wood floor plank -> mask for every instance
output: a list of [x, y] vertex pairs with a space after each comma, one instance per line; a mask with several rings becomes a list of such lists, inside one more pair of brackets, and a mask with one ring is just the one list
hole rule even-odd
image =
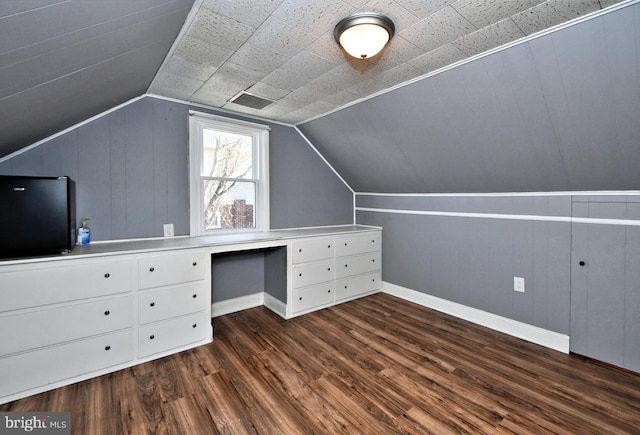
[[261, 306], [214, 319], [215, 340], [212, 344], [0, 406], [0, 411], [71, 411], [73, 434], [290, 434], [486, 434], [638, 434], [640, 426], [640, 374], [619, 370], [579, 356], [559, 353], [384, 294], [377, 294], [285, 321]]

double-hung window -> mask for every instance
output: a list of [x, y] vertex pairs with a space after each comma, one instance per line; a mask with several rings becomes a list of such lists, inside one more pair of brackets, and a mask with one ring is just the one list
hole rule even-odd
[[269, 130], [268, 126], [197, 112], [190, 112], [190, 220], [192, 236], [236, 232], [269, 230], [268, 152]]

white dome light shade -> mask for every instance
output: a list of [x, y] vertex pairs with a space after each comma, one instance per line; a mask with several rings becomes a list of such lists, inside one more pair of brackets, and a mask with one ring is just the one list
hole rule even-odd
[[353, 15], [342, 20], [336, 25], [334, 32], [334, 36], [337, 42], [353, 57], [363, 59], [372, 57], [379, 53], [393, 36], [395, 29], [393, 22], [383, 15], [367, 13]]

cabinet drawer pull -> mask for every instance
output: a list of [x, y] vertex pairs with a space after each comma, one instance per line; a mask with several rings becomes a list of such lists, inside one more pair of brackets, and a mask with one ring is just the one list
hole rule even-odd
[[150, 335], [149, 339], [150, 337], [150, 340], [153, 340], [155, 337], [155, 335], [151, 334], [153, 335]]
[[346, 285], [343, 287], [346, 289], [349, 287]]
[[192, 297], [192, 298], [196, 299], [194, 298], [197, 298], [197, 294], [193, 294]]
[[110, 347], [112, 346], [108, 345], [106, 346], [105, 347], [105, 351], [108, 351], [112, 348]]
[[330, 267], [326, 270], [331, 271], [331, 268]]
[[149, 270], [150, 272], [154, 272], [155, 270], [154, 266], [153, 268], [152, 266]]
[[302, 275], [302, 273], [299, 273], [300, 278]]
[[348, 264], [345, 264], [345, 268], [348, 267]]
[[299, 252], [302, 252], [302, 249], [300, 247]]
[[105, 316], [109, 316], [110, 315], [110, 311], [108, 310], [107, 309], [104, 313]]
[[299, 300], [302, 301], [302, 297], [299, 297]]
[[193, 262], [192, 265], [195, 266], [197, 265], [197, 262]]
[[197, 326], [197, 324], [195, 323], [191, 326], [194, 328], [198, 327]]
[[110, 273], [105, 273], [104, 276], [105, 278], [109, 278], [110, 277]]
[[579, 264], [581, 266], [585, 266], [586, 262], [585, 264], [585, 261], [580, 261]]
[[345, 246], [347, 246], [349, 244], [345, 242], [344, 245]]
[[154, 307], [155, 306], [155, 302], [151, 302], [149, 305], [151, 306], [149, 307]]
[[331, 245], [328, 245], [328, 249], [332, 248], [331, 247]]
[[331, 290], [329, 288], [328, 293], [331, 293]]

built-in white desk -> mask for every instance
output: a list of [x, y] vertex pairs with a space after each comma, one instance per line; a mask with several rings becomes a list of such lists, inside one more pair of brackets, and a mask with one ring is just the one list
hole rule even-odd
[[349, 225], [202, 237], [190, 237], [99, 243], [75, 247], [71, 254], [0, 261], [0, 330], [12, 332], [0, 335], [0, 404], [9, 401], [114, 371], [211, 342], [214, 336], [211, 321], [211, 259], [217, 253], [265, 250], [265, 305], [284, 318], [289, 318], [379, 291], [381, 284], [381, 228]]

